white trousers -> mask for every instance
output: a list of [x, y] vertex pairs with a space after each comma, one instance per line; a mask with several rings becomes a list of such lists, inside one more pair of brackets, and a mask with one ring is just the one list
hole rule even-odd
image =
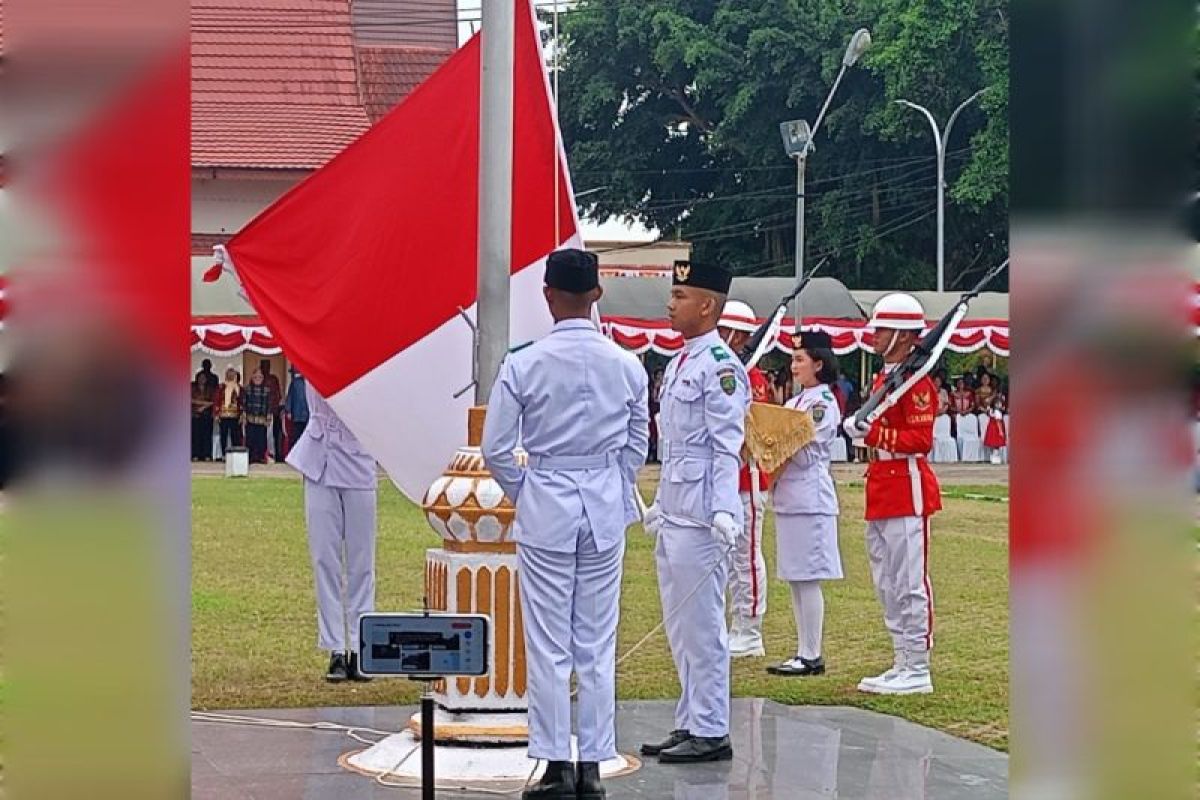
[[730, 706], [730, 662], [725, 615], [725, 592], [729, 559], [728, 552], [716, 543], [710, 530], [705, 528], [676, 527], [664, 522], [657, 538], [656, 562], [667, 637], [681, 686], [681, 695], [676, 709], [675, 728], [688, 730], [694, 736], [719, 737], [728, 735]]
[[923, 651], [931, 649], [933, 641], [933, 599], [928, 567], [929, 519], [925, 517], [898, 517], [867, 522], [866, 542], [871, 571], [876, 591], [884, 612], [884, 620], [896, 650]]
[[318, 623], [318, 647], [331, 651], [357, 651], [359, 643], [358, 619], [360, 615], [374, 610], [375, 582], [376, 489], [337, 489], [305, 479], [305, 507], [309, 547], [315, 581]]
[[741, 492], [744, 516], [744, 525], [733, 552], [729, 581], [732, 598], [732, 613], [741, 617], [761, 617], [765, 614], [767, 597], [766, 564], [762, 551], [762, 541], [764, 508], [762, 502], [755, 502], [753, 492]]
[[622, 545], [598, 552], [589, 526], [585, 525], [578, 535], [575, 553], [563, 553], [517, 544], [519, 586], [526, 644], [528, 684], [529, 758], [563, 761], [571, 761], [571, 675], [574, 670], [578, 684], [578, 732], [579, 760], [601, 762], [615, 757], [615, 656], [623, 550]]

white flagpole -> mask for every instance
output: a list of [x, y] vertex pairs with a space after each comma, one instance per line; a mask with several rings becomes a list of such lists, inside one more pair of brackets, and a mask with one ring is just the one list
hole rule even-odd
[[514, 0], [488, 0], [482, 3], [482, 29], [479, 208], [477, 339], [477, 381], [475, 399], [477, 405], [485, 405], [509, 347], [509, 322], [512, 219], [513, 129], [513, 93], [516, 13]]

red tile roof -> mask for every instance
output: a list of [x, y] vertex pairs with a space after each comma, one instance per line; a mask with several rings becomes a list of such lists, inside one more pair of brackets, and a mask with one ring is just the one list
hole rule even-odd
[[198, 167], [315, 169], [323, 165], [404, 97], [449, 55], [449, 51], [378, 46], [356, 48], [348, 0], [192, 0], [192, 163]]
[[373, 123], [383, 117], [434, 71], [452, 54], [453, 50], [404, 47], [358, 46], [359, 65], [362, 75], [363, 100], [367, 112]]
[[369, 127], [369, 120], [361, 103], [348, 0], [254, 0], [252, 6], [244, 0], [192, 0], [192, 160], [195, 167], [318, 168]]

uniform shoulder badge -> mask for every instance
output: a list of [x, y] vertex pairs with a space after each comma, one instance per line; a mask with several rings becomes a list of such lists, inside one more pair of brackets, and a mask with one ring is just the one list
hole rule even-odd
[[815, 423], [820, 423], [823, 419], [825, 415], [825, 406], [821, 403], [816, 403], [808, 409]]
[[737, 388], [737, 380], [735, 370], [731, 367], [726, 367], [718, 371], [719, 385], [726, 395], [733, 395]]
[[835, 399], [831, 392], [827, 389], [823, 389], [821, 396], [823, 400], [830, 401], [834, 401]]
[[713, 345], [710, 349], [711, 354], [716, 362], [719, 363], [725, 360], [729, 360], [731, 356], [727, 349], [722, 345]]
[[508, 352], [511, 354], [518, 352], [532, 345], [535, 340], [530, 340], [530, 341], [511, 347]]

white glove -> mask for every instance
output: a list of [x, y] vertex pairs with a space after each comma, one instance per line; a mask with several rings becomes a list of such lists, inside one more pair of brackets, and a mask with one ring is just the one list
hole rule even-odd
[[646, 511], [642, 521], [643, 527], [646, 533], [650, 535], [658, 535], [662, 522], [662, 516], [660, 508], [655, 501]]
[[716, 543], [726, 549], [731, 548], [736, 542], [741, 532], [741, 525], [736, 522], [733, 516], [726, 512], [718, 512], [714, 515], [711, 529]]
[[856, 421], [856, 417], [852, 414], [843, 421], [843, 430], [853, 439], [864, 439], [872, 426], [868, 423], [864, 422], [860, 423]]

